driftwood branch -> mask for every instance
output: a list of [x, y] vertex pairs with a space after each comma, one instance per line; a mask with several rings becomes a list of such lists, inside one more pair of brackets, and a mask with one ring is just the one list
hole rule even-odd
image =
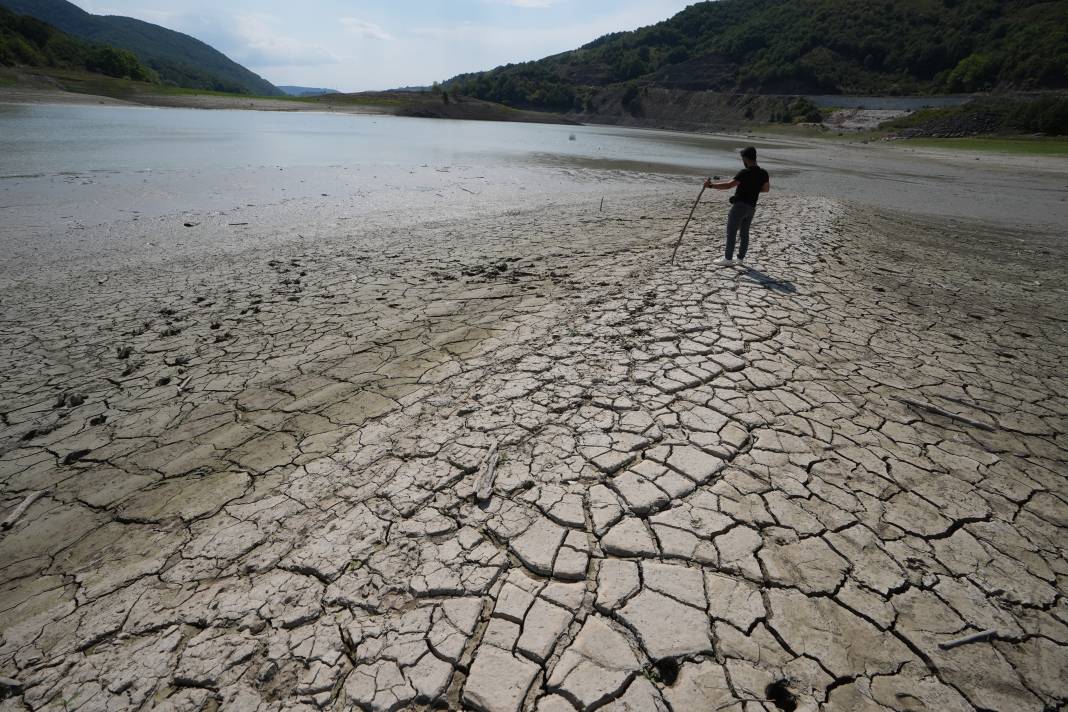
[[498, 443], [494, 440], [484, 462], [484, 468], [476, 486], [475, 493], [476, 499], [481, 502], [488, 500], [492, 496], [494, 479], [495, 478], [499, 455], [498, 448]]
[[45, 495], [46, 491], [36, 491], [27, 496], [16, 508], [0, 525], [0, 530], [6, 531], [12, 528], [17, 521], [34, 502], [39, 498]]
[[996, 637], [998, 631], [989, 629], [955, 639], [939, 643], [939, 649], [947, 650], [975, 642], [982, 642]]
[[997, 429], [987, 423], [954, 413], [934, 404], [924, 401], [905, 396], [895, 395], [894, 398], [899, 401], [925, 411], [960, 422], [985, 431], [993, 432]]

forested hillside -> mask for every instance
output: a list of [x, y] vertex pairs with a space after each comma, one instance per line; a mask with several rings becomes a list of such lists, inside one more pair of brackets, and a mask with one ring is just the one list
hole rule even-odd
[[131, 51], [145, 64], [156, 72], [164, 82], [182, 87], [272, 96], [284, 94], [270, 83], [201, 41], [184, 34], [128, 17], [93, 15], [64, 0], [0, 0], [1, 5], [16, 13], [29, 15], [49, 23], [69, 34], [89, 42], [106, 44]]
[[583, 111], [598, 88], [624, 83], [669, 89], [785, 93], [852, 93], [903, 94], [982, 91], [999, 88], [1028, 90], [1068, 87], [1068, 0], [722, 0], [694, 4], [670, 19], [643, 29], [604, 36], [578, 49], [536, 61], [456, 77], [447, 84], [462, 93], [517, 106]]
[[119, 78], [127, 78], [141, 81], [158, 82], [160, 78], [154, 71], [144, 66], [131, 52], [104, 45], [92, 44], [75, 38], [36, 18], [14, 14], [0, 6], [0, 65], [80, 69]]

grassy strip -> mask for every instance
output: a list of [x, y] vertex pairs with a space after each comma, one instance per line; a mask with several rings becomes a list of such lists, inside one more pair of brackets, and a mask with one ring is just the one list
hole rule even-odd
[[881, 128], [891, 130], [917, 133], [917, 137], [985, 135], [1010, 135], [1043, 134], [1053, 136], [1068, 135], [1068, 96], [1053, 93], [1040, 96], [990, 96], [976, 99], [960, 106], [922, 109], [910, 115], [897, 118], [883, 124]]
[[310, 104], [320, 104], [330, 106], [405, 106], [414, 102], [401, 98], [385, 96], [367, 96], [355, 94], [331, 94], [318, 97], [289, 97], [295, 100]]
[[290, 103], [307, 106], [405, 106], [413, 102], [400, 97], [385, 95], [328, 95], [323, 97], [291, 96], [263, 96], [248, 94], [238, 94], [206, 89], [186, 88], [115, 78], [74, 69], [50, 68], [26, 68], [19, 70], [0, 67], [0, 86], [19, 86], [47, 88], [47, 83], [33, 81], [34, 77], [51, 79], [60, 89], [74, 93], [102, 96], [134, 102], [151, 101], [152, 97], [217, 97], [234, 100], [254, 102], [258, 100]]
[[814, 139], [834, 144], [849, 144], [876, 143], [890, 147], [911, 148], [925, 148], [952, 151], [1045, 156], [1068, 156], [1068, 137], [1046, 137], [1023, 135], [989, 136], [961, 138], [902, 138], [884, 142], [893, 133], [883, 130], [838, 132], [807, 125], [768, 124], [745, 129], [747, 134], [780, 138], [791, 138]]
[[1022, 155], [1068, 156], [1068, 138], [1062, 137], [976, 137], [974, 138], [948, 138], [944, 139], [926, 138], [918, 138], [899, 141], [893, 143], [904, 146], [978, 152], [1000, 153]]
[[[444, 102], [444, 97], [428, 93], [392, 92], [372, 92], [357, 94], [333, 94], [318, 96], [261, 96], [168, 86], [108, 77], [76, 70], [50, 68], [44, 71], [38, 69], [7, 72], [0, 67], [0, 80], [10, 75], [13, 85], [46, 89], [57, 88], [74, 93], [108, 97], [133, 103], [154, 106], [198, 106], [205, 105], [245, 109], [285, 109], [279, 104], [289, 104], [296, 110], [301, 109], [327, 111], [359, 111], [431, 118], [498, 121], [528, 121], [536, 123], [554, 123], [562, 119], [545, 114], [520, 111], [505, 106], [474, 100]], [[196, 98], [221, 100], [197, 103]]]

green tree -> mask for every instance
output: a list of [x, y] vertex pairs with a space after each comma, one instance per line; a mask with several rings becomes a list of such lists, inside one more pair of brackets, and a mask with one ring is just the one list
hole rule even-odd
[[951, 91], [963, 91], [967, 92], [990, 88], [996, 79], [998, 68], [997, 64], [993, 58], [987, 54], [972, 54], [960, 62], [952, 71], [946, 79], [947, 88]]
[[148, 80], [149, 77], [145, 69], [131, 52], [107, 46], [96, 48], [87, 58], [86, 66], [89, 70], [101, 73], [112, 77], [139, 80]]

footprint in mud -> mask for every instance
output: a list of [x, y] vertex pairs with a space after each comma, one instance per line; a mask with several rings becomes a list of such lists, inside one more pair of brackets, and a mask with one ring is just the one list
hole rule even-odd
[[78, 394], [65, 393], [61, 394], [54, 405], [54, 409], [59, 409], [65, 407], [76, 407], [85, 403], [87, 399], [85, 395]]

